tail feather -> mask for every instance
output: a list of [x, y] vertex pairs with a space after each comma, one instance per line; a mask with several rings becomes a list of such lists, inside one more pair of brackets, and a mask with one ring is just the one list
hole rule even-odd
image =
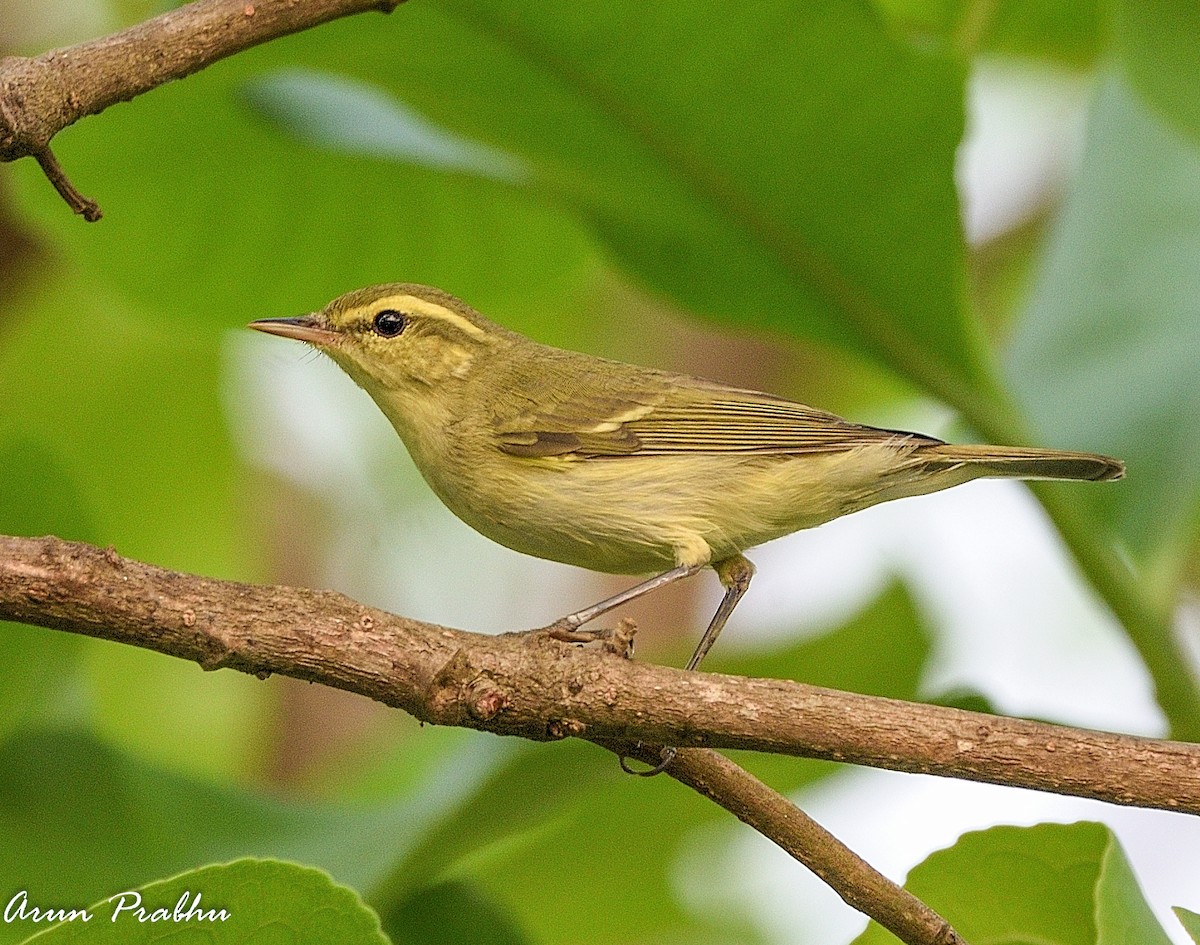
[[975, 470], [979, 476], [1027, 479], [1104, 481], [1121, 479], [1126, 469], [1120, 460], [1098, 454], [1047, 449], [977, 445], [936, 444], [920, 448], [917, 454], [934, 469], [952, 469], [965, 466]]

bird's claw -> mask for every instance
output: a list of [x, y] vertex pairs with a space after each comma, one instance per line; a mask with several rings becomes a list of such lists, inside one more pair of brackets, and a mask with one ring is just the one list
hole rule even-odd
[[622, 618], [615, 627], [602, 628], [594, 630], [584, 630], [573, 625], [566, 619], [559, 620], [541, 630], [552, 639], [564, 642], [581, 644], [602, 643], [608, 651], [624, 658], [632, 658], [634, 649], [634, 638], [637, 628], [636, 622], [629, 618]]
[[676, 757], [677, 749], [673, 747], [665, 747], [661, 749], [659, 763], [650, 768], [643, 770], [635, 769], [629, 766], [627, 756], [623, 755], [618, 756], [621, 769], [627, 774], [642, 777], [651, 777], [662, 773], [669, 767]]

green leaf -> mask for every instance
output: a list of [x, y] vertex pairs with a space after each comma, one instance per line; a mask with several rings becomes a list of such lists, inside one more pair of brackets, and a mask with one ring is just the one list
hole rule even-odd
[[1193, 143], [1200, 143], [1200, 100], [1195, 93], [1200, 81], [1200, 46], [1196, 43], [1200, 32], [1200, 6], [1189, 0], [1119, 0], [1116, 4], [1118, 32], [1124, 64], [1134, 87], [1169, 122], [1192, 138]]
[[[38, 283], [38, 295], [8, 301], [11, 321], [0, 349], [0, 399], [23, 406], [0, 415], [0, 436], [38, 445], [44, 459], [29, 456], [10, 471], [9, 501], [41, 508], [34, 531], [95, 540], [127, 555], [185, 571], [243, 578], [258, 571], [253, 543], [246, 541], [240, 467], [221, 416], [219, 340], [216, 336], [152, 320], [74, 267], [64, 266]], [[210, 773], [242, 773], [256, 766], [260, 747], [250, 738], [229, 738], [229, 731], [254, 732], [254, 717], [269, 694], [261, 682], [235, 674], [205, 675], [195, 666], [115, 644], [88, 642], [50, 645], [81, 647], [91, 685], [83, 689], [98, 727], [151, 756]], [[65, 331], [62, 326], [81, 323], [80, 312], [86, 312], [86, 329]], [[85, 518], [69, 511], [76, 505], [87, 509]]]
[[[244, 574], [251, 569], [245, 541], [235, 534], [237, 495], [234, 472], [238, 468], [221, 417], [219, 390], [220, 361], [217, 338], [151, 321], [121, 298], [104, 292], [86, 274], [67, 268], [47, 274], [43, 293], [20, 299], [0, 352], [0, 398], [23, 405], [21, 410], [0, 415], [0, 434], [36, 442], [52, 455], [73, 484], [62, 496], [64, 507], [76, 501], [88, 508], [89, 529], [86, 534], [63, 520], [45, 523], [69, 536], [88, 537], [116, 546], [120, 552], [168, 566], [218, 575]], [[41, 489], [38, 475], [30, 471], [13, 477], [22, 489]], [[86, 311], [86, 330], [64, 331], [63, 326], [77, 320]]]
[[96, 541], [96, 531], [92, 516], [76, 482], [55, 450], [42, 441], [0, 428], [0, 517], [0, 534], [31, 536], [53, 535], [70, 540]]
[[1103, 451], [1127, 460], [1128, 479], [1110, 487], [1079, 491], [1077, 502], [1088, 503], [1094, 518], [1118, 537], [1152, 575], [1151, 589], [1170, 599], [1200, 517], [1200, 343], [1200, 193], [1200, 152], [1143, 106], [1118, 76], [1105, 81], [1093, 109], [1082, 167], [1047, 248], [1043, 267], [1010, 349], [1010, 374], [1015, 392], [1041, 438], [1049, 445]]
[[131, 890], [118, 890], [86, 909], [92, 920], [65, 921], [27, 939], [37, 945], [138, 945], [142, 943], [198, 943], [296, 945], [389, 945], [376, 916], [351, 889], [336, 884], [321, 870], [276, 860], [244, 859], [226, 864], [201, 867]]
[[873, 4], [895, 29], [927, 42], [933, 41], [949, 46], [955, 33], [965, 14], [967, 0], [873, 0]]
[[[1109, 8], [1105, 0], [998, 0], [980, 38], [979, 48], [985, 51], [1005, 55], [1049, 59], [1073, 67], [1088, 66], [1104, 53], [1109, 35]], [[986, 6], [970, 0], [965, 5], [968, 10]]]
[[[135, 759], [83, 733], [52, 728], [23, 729], [0, 746], [0, 901], [25, 888], [32, 902], [85, 904], [193, 865], [250, 855], [277, 857], [320, 866], [341, 882], [358, 889], [370, 888], [435, 824], [492, 768], [494, 755], [477, 735], [465, 753], [456, 749], [461, 740], [451, 740], [452, 753], [429, 754], [427, 768], [405, 789], [382, 803], [346, 805], [288, 803], [268, 796], [198, 781]], [[0, 922], [0, 943], [12, 943], [30, 932]]]
[[1200, 945], [1200, 915], [1187, 909], [1180, 907], [1173, 907], [1173, 910], [1180, 922], [1191, 937], [1193, 941]]
[[[571, 741], [549, 745], [524, 745], [465, 801], [398, 859], [395, 873], [366, 897], [381, 915], [391, 915], [431, 885], [467, 882], [504, 910], [532, 941], [554, 943], [617, 939], [657, 941], [668, 935], [706, 940], [758, 941], [755, 931], [743, 920], [696, 916], [681, 905], [672, 883], [672, 871], [683, 839], [697, 826], [723, 821], [723, 812], [700, 796], [664, 778], [634, 779], [621, 772], [613, 755], [588, 743]], [[546, 909], [547, 890], [560, 888], [564, 877], [587, 877], [572, 892], [570, 910]], [[595, 864], [620, 864], [616, 876], [601, 876]], [[620, 895], [620, 908], [614, 908], [614, 890], [636, 890], [638, 895]]]
[[[1082, 822], [1068, 825], [1042, 824], [1027, 828], [1002, 826], [965, 834], [950, 848], [934, 853], [910, 872], [904, 887], [941, 913], [965, 939], [977, 945], [1036, 942], [1040, 945], [1169, 945], [1169, 941], [1151, 912], [1118, 841], [1105, 825]], [[886, 945], [897, 940], [874, 921], [855, 941], [855, 945]]]
[[531, 941], [518, 926], [510, 914], [474, 884], [460, 881], [452, 881], [438, 884], [419, 891], [403, 903], [392, 913], [382, 917], [384, 929], [393, 940], [408, 945], [460, 945], [467, 942], [476, 945], [526, 945]]
[[932, 384], [970, 384], [986, 374], [974, 330], [963, 312], [963, 251], [953, 177], [954, 154], [962, 131], [962, 67], [895, 42], [868, 8], [853, 0], [828, 0], [806, 5], [758, 4], [739, 11], [738, 28], [712, 43], [712, 25], [727, 12], [714, 1], [646, 7], [631, 0], [546, 6], [525, 0], [502, 7], [473, 0], [445, 0], [403, 10], [405, 43], [373, 22], [331, 24], [328, 29], [355, 58], [324, 56], [311, 42], [304, 55], [310, 66], [348, 73], [388, 90], [414, 110], [459, 135], [521, 158], [534, 177], [530, 188], [578, 214], [632, 272], [653, 288], [697, 312], [729, 322], [779, 329], [848, 346]]
[[874, 0], [875, 5], [902, 31], [922, 43], [934, 42], [955, 50], [964, 57], [984, 52], [1051, 60], [1076, 67], [1090, 65], [1103, 50], [1108, 34], [1108, 10], [1102, 0], [998, 0], [982, 3], [971, 0]]
[[1117, 839], [1111, 835], [1103, 857], [1096, 892], [1096, 923], [1098, 930], [1097, 945], [1171, 945], [1170, 939], [1157, 920]]
[[10, 736], [19, 726], [40, 712], [44, 713], [51, 708], [56, 696], [69, 688], [67, 684], [75, 682], [77, 658], [82, 640], [74, 635], [0, 620], [0, 653], [4, 653], [0, 665], [0, 743]]
[[[289, 93], [280, 85], [281, 77], [329, 64], [374, 62], [367, 75], [385, 74], [410, 55], [403, 17], [351, 17], [348, 36], [333, 24], [253, 49], [67, 130], [56, 139], [56, 151], [76, 181], [103, 204], [105, 219], [95, 227], [79, 227], [34, 168], [16, 166], [16, 197], [45, 240], [80, 267], [91, 287], [130, 300], [181, 338], [212, 346], [218, 329], [240, 327], [253, 318], [311, 311], [344, 291], [382, 281], [431, 282], [464, 296], [484, 310], [536, 318], [542, 309], [557, 310], [596, 272], [592, 244], [579, 227], [526, 192], [476, 176], [398, 163], [395, 153], [381, 158], [379, 146], [354, 153], [312, 144], [328, 131], [330, 101], [354, 91], [355, 118], [386, 138], [396, 125], [379, 126], [381, 110], [395, 121], [398, 105], [370, 98], [347, 80], [308, 83], [309, 112], [302, 116], [294, 82]], [[264, 95], [274, 81], [274, 104], [293, 122], [326, 123], [304, 141], [280, 133], [277, 119], [263, 120]], [[360, 36], [371, 36], [386, 49], [357, 48]]]
[[528, 176], [527, 170], [514, 157], [440, 129], [375, 87], [335, 75], [302, 69], [290, 69], [254, 78], [242, 90], [248, 102], [264, 119], [314, 146], [374, 156], [512, 183], [520, 182]]
[[[771, 651], [724, 657], [718, 649], [711, 661], [712, 670], [743, 676], [790, 679], [824, 687], [901, 699], [917, 698], [923, 672], [931, 650], [931, 642], [909, 591], [902, 583], [894, 582], [866, 607], [839, 628], [815, 637], [801, 637]], [[890, 658], [883, 664], [877, 659], [881, 647], [886, 648]]]

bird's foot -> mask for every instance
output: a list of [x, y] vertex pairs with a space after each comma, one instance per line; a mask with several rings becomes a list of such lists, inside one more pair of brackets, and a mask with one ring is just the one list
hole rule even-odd
[[565, 642], [583, 644], [601, 643], [605, 649], [623, 658], [632, 658], [634, 650], [634, 639], [637, 629], [636, 623], [630, 618], [622, 618], [615, 627], [592, 630], [584, 630], [572, 624], [567, 617], [539, 630], [553, 639]]
[[625, 755], [618, 755], [620, 767], [626, 774], [643, 777], [650, 777], [660, 774], [668, 768], [676, 757], [677, 749], [673, 747], [663, 747], [660, 752], [660, 761], [652, 767], [644, 770], [632, 768], [628, 763], [629, 757]]

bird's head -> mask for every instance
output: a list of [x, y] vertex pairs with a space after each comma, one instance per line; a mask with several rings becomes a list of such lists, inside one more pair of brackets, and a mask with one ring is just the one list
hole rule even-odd
[[253, 329], [309, 343], [328, 355], [379, 402], [410, 394], [424, 395], [456, 379], [465, 378], [481, 355], [514, 336], [482, 316], [464, 302], [436, 288], [416, 284], [398, 283], [368, 287], [342, 295], [314, 314], [296, 317], [261, 319], [248, 324]]

